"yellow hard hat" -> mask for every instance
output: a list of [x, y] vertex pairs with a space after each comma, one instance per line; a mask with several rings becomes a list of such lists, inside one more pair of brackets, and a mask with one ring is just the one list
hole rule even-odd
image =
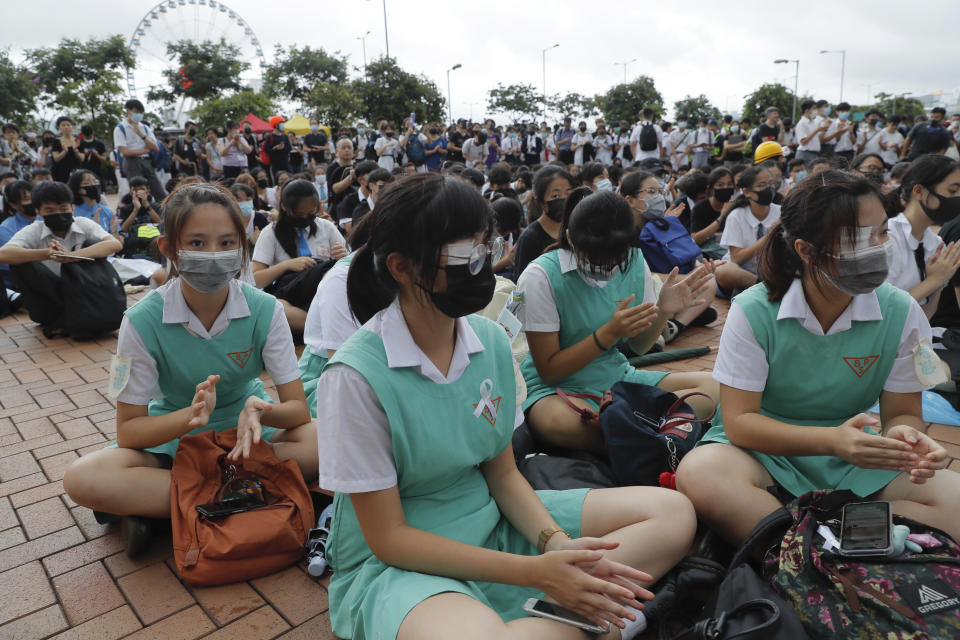
[[783, 156], [783, 150], [781, 145], [774, 141], [764, 141], [756, 148], [754, 156], [754, 164], [759, 164], [769, 159]]

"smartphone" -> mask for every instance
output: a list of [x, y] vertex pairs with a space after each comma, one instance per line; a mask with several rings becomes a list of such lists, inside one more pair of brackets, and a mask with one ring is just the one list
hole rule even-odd
[[606, 633], [608, 629], [598, 626], [588, 619], [557, 604], [534, 598], [529, 598], [523, 606], [523, 611], [532, 616], [555, 620], [581, 629], [589, 633], [598, 634]]
[[840, 554], [847, 556], [887, 556], [893, 553], [892, 530], [892, 514], [889, 502], [875, 502], [849, 503], [843, 507], [840, 543]]
[[70, 258], [75, 260], [88, 261], [95, 261], [95, 259], [90, 257], [71, 255], [67, 253], [53, 253], [52, 257], [66, 258]]
[[411, 112], [409, 118], [410, 126], [414, 128], [416, 120], [416, 116], [415, 112]]
[[241, 498], [237, 499], [227, 500], [221, 502], [208, 503], [195, 506], [197, 512], [208, 518], [216, 518], [252, 510], [261, 507], [266, 506], [266, 503], [260, 500], [247, 498]]

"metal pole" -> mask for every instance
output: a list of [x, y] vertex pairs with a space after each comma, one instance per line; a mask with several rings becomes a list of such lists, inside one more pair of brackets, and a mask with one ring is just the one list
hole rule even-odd
[[792, 112], [792, 118], [794, 125], [796, 124], [797, 96], [798, 88], [799, 66], [799, 60], [795, 60], [795, 83], [793, 99]]
[[845, 71], [845, 50], [841, 50], [842, 56], [841, 76], [840, 89], [840, 100], [842, 103], [843, 99], [844, 77]]
[[545, 54], [547, 49], [542, 49], [542, 76], [543, 80], [542, 83], [543, 89], [542, 112], [542, 117], [546, 120], [546, 85], [545, 58]]
[[447, 72], [448, 96], [448, 110], [449, 122], [453, 122], [452, 113], [452, 105], [450, 85], [450, 77], [451, 69], [448, 69]]
[[386, 0], [383, 0], [383, 11], [385, 34], [385, 38], [386, 54], [387, 58], [390, 58], [389, 44], [388, 33], [387, 21], [386, 4]]

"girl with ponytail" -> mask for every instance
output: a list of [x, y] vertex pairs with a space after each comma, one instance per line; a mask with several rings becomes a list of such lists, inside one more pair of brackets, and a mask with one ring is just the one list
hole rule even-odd
[[[678, 467], [677, 486], [695, 505], [698, 515], [730, 542], [738, 546], [764, 517], [781, 506], [768, 488], [775, 485], [784, 493], [797, 497], [812, 490], [847, 489], [864, 498], [891, 502], [896, 513], [936, 526], [954, 536], [960, 535], [960, 475], [945, 470], [948, 460], [945, 449], [925, 434], [921, 411], [921, 393], [935, 382], [914, 365], [915, 354], [929, 348], [932, 333], [920, 306], [905, 292], [885, 282], [892, 246], [879, 190], [870, 180], [831, 169], [798, 183], [785, 198], [780, 225], [771, 232], [759, 258], [760, 283], [739, 295], [730, 307], [713, 375], [721, 387], [724, 425], [715, 425]], [[880, 420], [866, 415], [879, 398]]]

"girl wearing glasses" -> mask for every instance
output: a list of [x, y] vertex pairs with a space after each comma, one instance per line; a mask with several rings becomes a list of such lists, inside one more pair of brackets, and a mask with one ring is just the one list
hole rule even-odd
[[[535, 259], [519, 278], [518, 288], [523, 298], [518, 315], [524, 327], [531, 354], [521, 366], [529, 392], [524, 408], [529, 426], [545, 441], [564, 448], [604, 451], [605, 446], [598, 431], [586, 428], [578, 415], [556, 393], [558, 388], [568, 393], [601, 395], [620, 380], [653, 385], [678, 393], [695, 390], [717, 397], [717, 388], [707, 373], [667, 373], [635, 369], [616, 346], [626, 340], [635, 353], [646, 353], [662, 331], [668, 318], [713, 298], [712, 266], [706, 263], [682, 278], [674, 268], [657, 296], [649, 270], [639, 249], [632, 247], [638, 235], [633, 212], [627, 201], [616, 193], [600, 191], [586, 197], [574, 206], [568, 201], [561, 224], [558, 248]], [[690, 403], [702, 416], [712, 410], [712, 404], [695, 400]], [[590, 400], [574, 399], [576, 405], [598, 410], [598, 406]]]
[[678, 492], [633, 488], [535, 493], [516, 468], [511, 443], [515, 413], [515, 383], [510, 342], [501, 326], [473, 314], [488, 305], [496, 287], [492, 267], [501, 249], [486, 244], [494, 228], [489, 206], [474, 188], [454, 178], [425, 174], [405, 178], [384, 194], [371, 214], [370, 240], [354, 255], [346, 283], [351, 310], [363, 325], [336, 352], [318, 383], [319, 438], [326, 448], [320, 464], [319, 485], [337, 492], [327, 556], [334, 571], [329, 590], [333, 631], [338, 637], [429, 640], [435, 638], [587, 638], [583, 631], [551, 620], [527, 619], [521, 608], [527, 598], [547, 596], [597, 623], [615, 625], [628, 640], [645, 625], [637, 599], [652, 597], [639, 583], [649, 584], [682, 557], [696, 527], [692, 508]]

